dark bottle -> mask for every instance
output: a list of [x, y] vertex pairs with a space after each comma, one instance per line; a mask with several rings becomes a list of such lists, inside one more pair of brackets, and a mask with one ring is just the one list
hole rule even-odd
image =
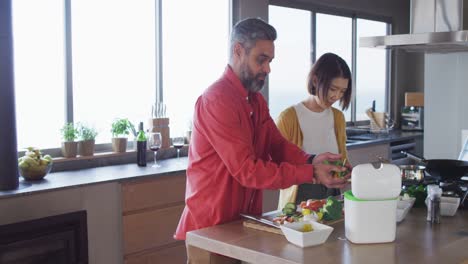
[[147, 138], [144, 130], [143, 129], [143, 122], [139, 122], [139, 131], [137, 135], [136, 142], [137, 140], [137, 162], [138, 166], [146, 166], [147, 164], [146, 158], [147, 142]]

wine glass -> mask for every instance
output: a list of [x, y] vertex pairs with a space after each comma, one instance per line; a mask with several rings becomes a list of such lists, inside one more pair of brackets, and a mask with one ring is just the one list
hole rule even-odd
[[172, 143], [174, 148], [177, 149], [177, 159], [180, 160], [180, 149], [184, 146], [185, 140], [185, 139], [186, 138], [178, 136], [180, 137], [175, 137], [172, 139]]
[[157, 168], [161, 167], [157, 162], [157, 152], [160, 148], [162, 143], [162, 139], [161, 134], [160, 132], [151, 132], [149, 135], [148, 141], [150, 150], [152, 150], [154, 153], [154, 164], [150, 167]]

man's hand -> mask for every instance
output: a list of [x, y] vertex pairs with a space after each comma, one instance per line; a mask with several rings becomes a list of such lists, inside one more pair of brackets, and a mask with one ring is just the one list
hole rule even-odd
[[333, 154], [328, 152], [317, 155], [313, 160], [312, 163], [314, 166], [314, 177], [316, 182], [324, 185], [329, 188], [343, 188], [347, 184], [350, 177], [350, 173], [346, 174], [343, 178], [338, 178], [333, 176], [335, 172], [340, 172], [348, 170], [349, 162], [346, 167], [341, 166], [337, 166], [332, 164], [325, 164], [325, 161], [334, 161], [341, 160], [342, 155], [338, 154]]

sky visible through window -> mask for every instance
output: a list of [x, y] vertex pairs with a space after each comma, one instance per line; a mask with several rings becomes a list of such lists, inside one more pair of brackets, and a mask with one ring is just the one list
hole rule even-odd
[[[357, 51], [357, 69], [356, 88], [357, 92], [356, 103], [356, 110], [357, 120], [362, 120], [369, 119], [365, 113], [366, 109], [371, 108], [373, 100], [376, 100], [376, 112], [384, 112], [386, 103], [385, 86], [386, 88], [386, 50], [371, 48], [358, 48]], [[357, 25], [358, 47], [359, 47], [359, 38], [367, 36], [381, 36], [387, 34], [386, 23], [361, 19], [357, 19]]]
[[222, 74], [228, 62], [229, 18], [229, 0], [207, 0], [195, 1], [171, 0], [163, 2], [163, 19], [162, 23], [163, 43], [163, 95], [170, 121], [171, 136], [180, 136], [186, 132], [192, 119], [195, 103], [197, 99], [208, 86], [215, 82]]
[[[128, 118], [137, 127], [139, 122], [144, 122], [144, 128], [148, 128], [148, 121], [151, 117], [151, 106], [156, 97], [155, 18], [155, 6], [153, 0], [138, 0], [129, 5], [127, 0], [81, 0], [72, 2], [72, 9], [73, 91], [73, 109], [75, 122], [83, 122], [96, 128], [99, 132], [96, 143], [105, 143], [111, 141], [111, 123], [117, 118]], [[102, 19], [102, 14], [106, 14], [106, 19]], [[128, 138], [133, 141], [133, 134]]]
[[[96, 143], [109, 143], [111, 139], [111, 123], [117, 118], [127, 118], [136, 125], [142, 120], [147, 128], [152, 106], [156, 101], [157, 82], [156, 71], [159, 60], [156, 56], [156, 9], [154, 0], [139, 0], [131, 3], [125, 0], [82, 0], [71, 2], [71, 29], [73, 96], [73, 118], [75, 124], [79, 122], [95, 127], [98, 132]], [[13, 2], [13, 23], [17, 132], [19, 149], [31, 146], [42, 148], [57, 148], [61, 141], [60, 128], [64, 125], [66, 117], [65, 41], [64, 6], [62, 0], [24, 0]], [[207, 87], [221, 76], [228, 62], [229, 18], [229, 0], [207, 0], [197, 1], [171, 0], [162, 2], [163, 10], [162, 26], [163, 50], [162, 62], [163, 76], [163, 96], [170, 119], [171, 136], [180, 135], [189, 129], [189, 122], [192, 118], [195, 101]], [[212, 11], [207, 14], [207, 6]]]
[[311, 12], [297, 9], [279, 7], [270, 5], [269, 10], [269, 22], [277, 29], [278, 37], [275, 43], [275, 58], [271, 65], [271, 72], [269, 75], [269, 103], [270, 113], [273, 119], [277, 118], [281, 111], [294, 104], [301, 102], [309, 95], [307, 91], [307, 75], [311, 65], [311, 47], [310, 43], [311, 35]]
[[30, 146], [45, 148], [60, 145], [60, 131], [65, 119], [64, 111], [65, 107], [64, 102], [65, 95], [64, 90], [65, 76], [64, 67], [64, 27], [63, 0], [46, 0], [42, 1], [30, 0], [22, 0], [20, 1], [12, 1], [13, 37], [14, 49], [14, 69], [16, 117], [18, 149], [22, 150]]

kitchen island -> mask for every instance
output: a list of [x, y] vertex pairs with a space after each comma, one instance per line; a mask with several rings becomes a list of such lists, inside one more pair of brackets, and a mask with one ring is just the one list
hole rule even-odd
[[244, 227], [242, 220], [194, 231], [187, 233], [187, 243], [203, 249], [251, 263], [263, 263], [267, 264], [284, 263], [375, 263], [383, 264], [390, 263], [468, 263], [468, 210], [459, 210], [454, 217], [442, 217], [440, 224], [431, 224], [426, 221], [426, 208], [412, 208], [404, 220], [397, 224], [396, 242], [377, 244], [354, 244], [346, 240], [344, 222], [333, 224], [334, 230], [326, 242], [322, 245], [305, 248], [301, 248], [289, 243], [284, 236], [272, 233]]

